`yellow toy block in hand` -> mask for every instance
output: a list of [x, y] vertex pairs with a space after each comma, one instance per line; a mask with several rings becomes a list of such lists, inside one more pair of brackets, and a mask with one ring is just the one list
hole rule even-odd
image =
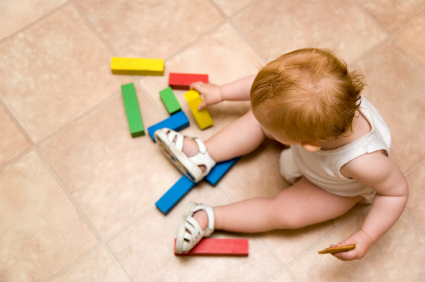
[[213, 121], [207, 109], [205, 108], [199, 112], [198, 107], [201, 104], [202, 100], [199, 94], [196, 90], [189, 90], [189, 91], [185, 93], [185, 97], [192, 112], [201, 130], [202, 130], [213, 125]]
[[111, 70], [113, 74], [139, 75], [163, 75], [164, 71], [164, 59], [138, 58], [126, 58], [112, 57], [111, 62]]

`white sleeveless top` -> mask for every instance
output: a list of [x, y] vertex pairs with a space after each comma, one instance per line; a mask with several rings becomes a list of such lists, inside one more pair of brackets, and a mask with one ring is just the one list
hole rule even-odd
[[337, 195], [350, 197], [360, 195], [364, 197], [367, 202], [372, 202], [376, 191], [355, 180], [344, 177], [340, 172], [342, 166], [352, 160], [362, 155], [380, 150], [384, 150], [388, 157], [391, 141], [391, 137], [389, 129], [382, 117], [374, 106], [362, 96], [360, 102], [361, 104], [359, 110], [368, 121], [371, 126], [371, 132], [352, 142], [342, 147], [332, 150], [310, 152], [304, 149], [299, 145], [291, 146], [295, 162], [303, 175], [311, 182], [321, 188], [329, 192]]

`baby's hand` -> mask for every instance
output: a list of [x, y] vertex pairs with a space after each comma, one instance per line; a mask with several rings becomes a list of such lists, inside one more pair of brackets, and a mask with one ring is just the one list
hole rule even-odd
[[220, 91], [220, 86], [217, 85], [200, 82], [195, 82], [190, 85], [190, 89], [194, 89], [198, 91], [203, 97], [203, 99], [202, 103], [198, 106], [198, 110], [202, 110], [204, 108], [208, 105], [210, 105], [218, 103], [222, 101], [222, 99]]
[[351, 245], [355, 243], [356, 248], [352, 250], [343, 252], [333, 253], [332, 255], [342, 261], [347, 261], [360, 259], [364, 257], [372, 244], [373, 244], [372, 240], [361, 230], [358, 231], [349, 237], [349, 238], [344, 241], [337, 244], [338, 245], [331, 244], [330, 247]]

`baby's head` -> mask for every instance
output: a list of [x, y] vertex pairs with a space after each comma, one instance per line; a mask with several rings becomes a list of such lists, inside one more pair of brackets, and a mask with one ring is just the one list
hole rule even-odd
[[360, 93], [364, 86], [362, 75], [354, 72], [348, 72], [346, 63], [335, 57], [331, 51], [324, 49], [309, 48], [298, 50], [285, 54], [264, 66], [259, 72], [255, 79], [251, 89], [251, 103], [254, 115], [264, 127], [272, 132], [280, 132], [289, 140], [296, 142], [327, 140], [336, 139], [340, 136], [351, 131], [352, 122], [359, 105]]

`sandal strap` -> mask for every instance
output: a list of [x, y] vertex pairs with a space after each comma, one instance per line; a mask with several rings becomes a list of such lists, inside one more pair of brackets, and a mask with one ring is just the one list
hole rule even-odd
[[[170, 142], [175, 144], [176, 149], [179, 149], [177, 150], [182, 151], [183, 147], [184, 140], [184, 136], [181, 134], [173, 130], [168, 129], [168, 133], [167, 135], [168, 139]], [[175, 143], [174, 141], [175, 139]]]
[[205, 165], [206, 169], [204, 173], [202, 174], [207, 175], [210, 171], [211, 170], [213, 166], [214, 167], [216, 163], [211, 157], [208, 152], [204, 143], [198, 138], [193, 138], [193, 140], [197, 142], [198, 148], [199, 153], [194, 156], [188, 158], [198, 165]]
[[[208, 219], [208, 225], [205, 231], [206, 231], [205, 237], [207, 237], [211, 235], [214, 231], [215, 222], [214, 209], [211, 207], [206, 205], [200, 204], [193, 210], [193, 214], [194, 213], [198, 211], [203, 210], [206, 212]], [[197, 224], [196, 220], [195, 221]], [[199, 224], [198, 225], [199, 227]]]

